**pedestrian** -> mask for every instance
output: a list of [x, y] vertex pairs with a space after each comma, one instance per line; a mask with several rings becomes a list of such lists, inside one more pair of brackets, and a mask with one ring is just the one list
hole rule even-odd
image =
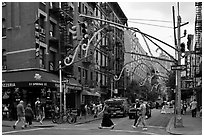
[[185, 116], [187, 108], [187, 104], [185, 100], [183, 103], [183, 113]]
[[115, 125], [112, 121], [109, 116], [108, 110], [108, 106], [105, 104], [102, 111], [98, 113], [98, 116], [103, 113], [102, 123], [100, 124], [99, 129], [105, 128], [109, 128], [113, 129]]
[[133, 118], [135, 118], [133, 126], [134, 128], [136, 124], [139, 117], [139, 112], [138, 107], [139, 109], [140, 105], [139, 99], [135, 99], [137, 100], [134, 102], [136, 102], [134, 108], [136, 109], [135, 113], [135, 117]]
[[35, 104], [35, 113], [36, 121], [40, 121], [40, 111], [41, 103], [39, 99], [40, 98], [37, 98]]
[[141, 104], [139, 108], [137, 109], [139, 109], [141, 114], [140, 115], [138, 119], [136, 125], [135, 123], [135, 127], [134, 125], [131, 127], [136, 128], [141, 122], [143, 125], [143, 130], [147, 130], [145, 119], [146, 119], [146, 114], [145, 116], [146, 112], [146, 105], [144, 101], [142, 100], [140, 100]]
[[34, 113], [31, 107], [31, 104], [27, 104], [27, 106], [25, 110], [25, 116], [26, 124], [29, 125], [29, 128], [32, 124], [32, 120], [34, 116]]
[[17, 118], [18, 118], [14, 125], [13, 126], [14, 130], [15, 129], [17, 124], [21, 121], [22, 121], [23, 125], [21, 128], [24, 129], [26, 127], [25, 120], [25, 110], [23, 104], [25, 103], [21, 100], [17, 106]]
[[85, 120], [88, 114], [88, 106], [89, 105], [85, 104], [84, 109], [84, 118]]
[[195, 98], [190, 104], [191, 111], [192, 113], [192, 117], [196, 117], [196, 112], [197, 114], [196, 110], [197, 112], [197, 102]]
[[40, 108], [40, 113], [39, 111], [40, 120], [39, 118], [40, 122], [39, 120], [40, 124], [43, 124], [42, 120], [43, 121], [45, 117], [45, 111], [44, 107], [45, 109], [44, 104], [41, 103]]

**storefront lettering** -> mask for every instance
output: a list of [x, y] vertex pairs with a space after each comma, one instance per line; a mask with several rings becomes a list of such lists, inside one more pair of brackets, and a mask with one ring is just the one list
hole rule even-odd
[[47, 86], [47, 83], [29, 83], [29, 86]]
[[2, 83], [2, 86], [5, 87], [15, 87], [17, 85], [14, 83]]

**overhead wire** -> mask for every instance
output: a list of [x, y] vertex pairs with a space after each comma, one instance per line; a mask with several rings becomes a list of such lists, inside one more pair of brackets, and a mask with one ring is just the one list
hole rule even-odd
[[137, 22], [133, 21], [129, 21], [127, 22], [133, 23], [142, 24], [143, 25], [147, 25], [159, 27], [168, 28], [173, 29], [173, 27], [165, 26], [161, 25], [157, 25], [148, 23]]

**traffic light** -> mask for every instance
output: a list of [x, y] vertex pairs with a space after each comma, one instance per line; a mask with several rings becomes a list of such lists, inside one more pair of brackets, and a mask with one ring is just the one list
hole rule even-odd
[[83, 22], [84, 23], [80, 23], [80, 24], [82, 28], [82, 32], [83, 34], [87, 34], [88, 32], [87, 27], [87, 23]]
[[69, 30], [72, 34], [73, 41], [74, 40], [78, 39], [77, 38], [77, 26], [72, 26], [70, 30]]
[[192, 44], [193, 40], [193, 35], [191, 34], [190, 33], [187, 37], [187, 48], [189, 51], [192, 50], [193, 42]]
[[180, 51], [183, 53], [185, 53], [185, 43], [181, 43], [180, 46]]
[[71, 60], [73, 60], [73, 56], [71, 55], [67, 56], [64, 60], [64, 63], [66, 66], [70, 66], [71, 65], [73, 61]]
[[87, 23], [84, 22], [80, 24], [82, 28], [83, 37], [82, 48], [83, 50], [87, 50], [88, 46], [88, 34]]

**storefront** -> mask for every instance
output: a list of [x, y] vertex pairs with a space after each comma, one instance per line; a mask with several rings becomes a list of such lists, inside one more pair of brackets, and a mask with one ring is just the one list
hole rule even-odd
[[2, 72], [2, 98], [3, 114], [5, 114], [4, 111], [5, 105], [8, 109], [8, 114], [10, 119], [16, 119], [16, 107], [20, 100], [22, 100], [26, 103], [24, 103], [25, 107], [28, 103], [30, 103], [34, 111], [34, 104], [37, 98], [40, 98], [40, 100], [43, 104], [45, 108], [45, 114], [46, 118], [50, 117], [52, 106], [53, 105], [57, 104], [57, 103], [59, 99], [59, 93], [58, 95], [59, 89], [58, 76], [44, 71], [36, 70], [28, 70], [24, 71], [6, 72]]
[[83, 90], [81, 94], [82, 96], [82, 102], [81, 100], [82, 104], [99, 103], [97, 102], [101, 101], [100, 98], [101, 96], [99, 92], [92, 88], [92, 89], [87, 88], [83, 88]]

